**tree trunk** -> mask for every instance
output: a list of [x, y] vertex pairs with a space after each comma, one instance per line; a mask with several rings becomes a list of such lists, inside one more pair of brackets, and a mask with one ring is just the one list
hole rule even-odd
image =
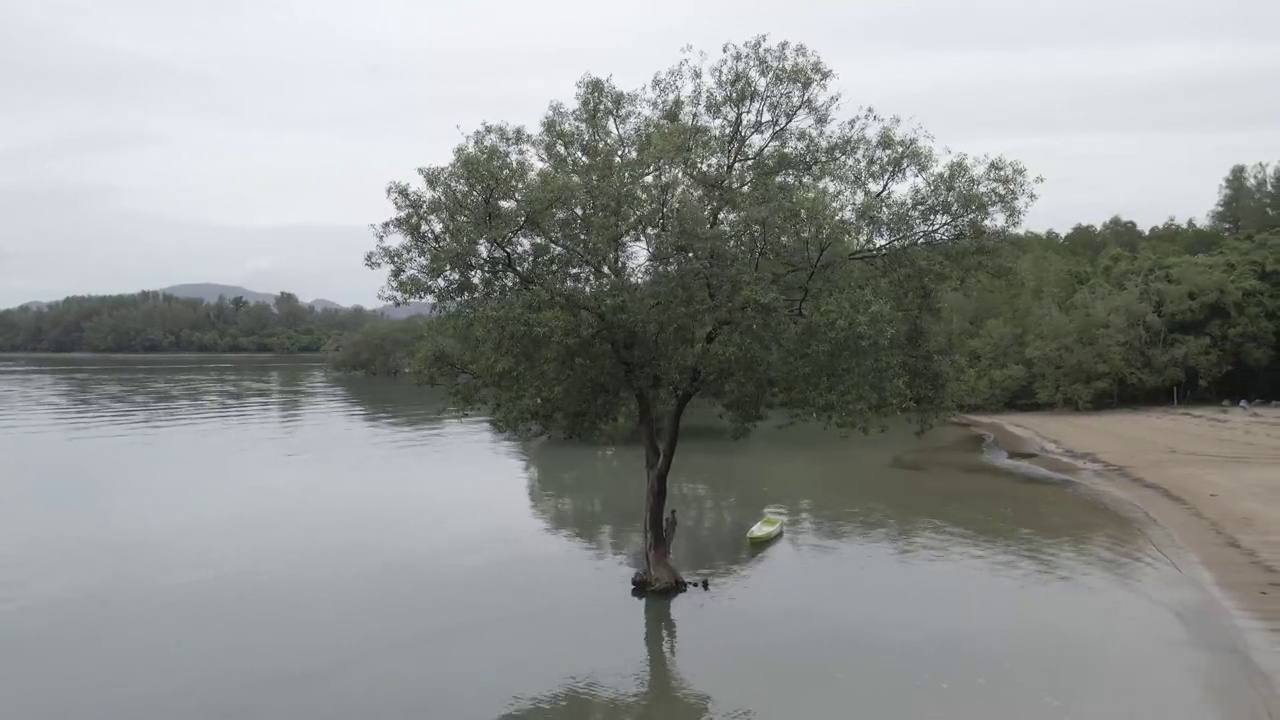
[[668, 593], [683, 590], [685, 582], [669, 560], [677, 524], [675, 509], [667, 516], [665, 510], [669, 467], [660, 466], [647, 468], [647, 480], [644, 525], [645, 563], [644, 579], [646, 591], [654, 593]]
[[[642, 525], [644, 542], [644, 569], [633, 576], [632, 585], [639, 593], [668, 594], [686, 590], [686, 582], [671, 564], [671, 550], [677, 526], [675, 509], [666, 515], [666, 506], [669, 472], [678, 442], [680, 423], [684, 411], [693, 395], [692, 391], [682, 393], [664, 422], [658, 423], [650, 396], [641, 390], [636, 395], [639, 420], [639, 431], [645, 450], [646, 485], [645, 512]], [[690, 382], [696, 382], [696, 375]]]

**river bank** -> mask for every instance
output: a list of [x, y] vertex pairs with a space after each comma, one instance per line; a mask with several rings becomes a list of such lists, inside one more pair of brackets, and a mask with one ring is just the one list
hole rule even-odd
[[1274, 684], [1280, 681], [1280, 409], [1268, 408], [1249, 410], [1234, 408], [1153, 409], [1091, 413], [1047, 412], [960, 416], [957, 421], [991, 434], [995, 442], [1013, 458], [1077, 478], [1093, 487], [1107, 491], [1135, 505], [1200, 562], [1234, 611]]

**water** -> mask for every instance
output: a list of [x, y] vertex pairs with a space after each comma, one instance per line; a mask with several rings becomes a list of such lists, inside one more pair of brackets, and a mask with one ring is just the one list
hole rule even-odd
[[[264, 358], [0, 358], [0, 718], [20, 720], [264, 718], [837, 718], [1266, 718], [1255, 678], [1215, 600], [1156, 551], [1142, 529], [1090, 493], [1052, 477], [1019, 477], [984, 458], [980, 437], [945, 426], [918, 440], [905, 430], [848, 439], [810, 429], [768, 430], [739, 443], [703, 422], [691, 428], [681, 444], [670, 495], [681, 519], [674, 554], [686, 576], [711, 582], [670, 602], [634, 600], [626, 588], [641, 517], [640, 458], [634, 447], [601, 448], [546, 441], [520, 444], [495, 435], [482, 420], [441, 417], [437, 395], [408, 383], [329, 376], [320, 365]], [[786, 534], [765, 548], [750, 548], [742, 535], [766, 509], [787, 516]]]

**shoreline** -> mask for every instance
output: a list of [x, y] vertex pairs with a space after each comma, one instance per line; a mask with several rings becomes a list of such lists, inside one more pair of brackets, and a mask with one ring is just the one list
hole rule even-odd
[[1180, 572], [1193, 571], [1230, 613], [1260, 669], [1268, 676], [1273, 694], [1280, 695], [1280, 412], [1273, 410], [1161, 409], [1096, 412], [1041, 412], [957, 415], [952, 421], [986, 434], [1015, 461], [1028, 463], [1073, 479], [1129, 507], [1157, 532], [1147, 534], [1153, 545]]

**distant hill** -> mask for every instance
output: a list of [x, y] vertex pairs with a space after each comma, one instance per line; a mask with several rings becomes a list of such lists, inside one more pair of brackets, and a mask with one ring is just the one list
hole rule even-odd
[[[270, 305], [274, 305], [276, 294], [253, 291], [243, 287], [211, 283], [195, 283], [191, 284], [180, 284], [158, 289], [157, 292], [182, 298], [199, 299], [207, 303], [215, 303], [220, 296], [229, 299], [238, 296], [243, 297], [250, 302], [262, 302]], [[333, 310], [342, 307], [325, 299], [320, 303], [328, 303]], [[315, 301], [306, 304], [314, 305]]]
[[[211, 283], [188, 283], [159, 288], [155, 292], [172, 295], [176, 297], [202, 300], [207, 303], [214, 303], [221, 297], [229, 299], [239, 296], [251, 302], [262, 302], [273, 306], [277, 294], [255, 291], [239, 286]], [[432, 313], [435, 307], [433, 303], [415, 302], [398, 307], [391, 305], [386, 305], [370, 310], [380, 313], [389, 319], [397, 320]], [[330, 300], [318, 298], [304, 303], [318, 310], [342, 310], [353, 309]], [[31, 301], [17, 307], [33, 310], [44, 309], [48, 303], [39, 301]]]
[[421, 302], [414, 302], [398, 307], [391, 305], [384, 305], [376, 310], [389, 319], [398, 320], [425, 314], [432, 314], [435, 310], [435, 306], [433, 303]]

